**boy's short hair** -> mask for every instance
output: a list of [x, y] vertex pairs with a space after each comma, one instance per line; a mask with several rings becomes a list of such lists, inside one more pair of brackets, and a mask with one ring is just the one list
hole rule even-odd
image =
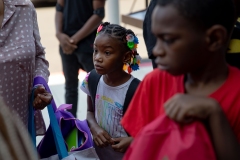
[[239, 17], [240, 15], [240, 0], [233, 0], [235, 4], [236, 12], [236, 17]]
[[175, 7], [179, 12], [182, 16], [186, 18], [193, 23], [194, 27], [196, 27], [199, 29], [207, 29], [214, 25], [218, 24], [224, 26], [228, 32], [230, 34], [233, 28], [235, 20], [235, 8], [232, 0], [158, 0], [158, 5], [163, 6], [171, 5]]

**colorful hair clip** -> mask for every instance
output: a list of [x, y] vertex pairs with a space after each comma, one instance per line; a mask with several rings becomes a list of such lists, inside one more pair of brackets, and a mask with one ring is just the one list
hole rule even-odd
[[96, 35], [98, 35], [98, 33], [102, 30], [103, 26], [101, 23], [97, 29], [97, 31]]
[[[139, 70], [139, 66], [141, 59], [141, 58], [137, 52], [137, 46], [139, 42], [137, 37], [132, 34], [127, 34], [126, 36], [127, 44], [128, 48], [132, 51], [132, 56], [131, 61], [127, 64], [125, 64], [124, 66], [124, 70], [127, 70], [129, 74], [133, 71]], [[129, 66], [127, 67], [126, 65], [127, 65]]]

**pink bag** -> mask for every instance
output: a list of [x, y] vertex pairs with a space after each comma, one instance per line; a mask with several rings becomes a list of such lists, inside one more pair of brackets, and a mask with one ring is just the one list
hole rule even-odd
[[139, 133], [130, 146], [125, 155], [124, 160], [216, 160], [216, 158], [212, 144], [207, 131], [202, 123], [197, 121], [188, 125], [181, 126], [177, 123], [170, 119], [165, 115], [158, 118], [148, 125]]

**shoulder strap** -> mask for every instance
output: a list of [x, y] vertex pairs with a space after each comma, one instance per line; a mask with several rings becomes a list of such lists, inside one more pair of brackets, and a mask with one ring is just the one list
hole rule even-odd
[[124, 115], [129, 105], [129, 103], [130, 103], [133, 96], [138, 86], [141, 81], [139, 79], [135, 78], [134, 78], [130, 84], [130, 85], [127, 91], [124, 104], [123, 109], [123, 115]]
[[100, 79], [101, 75], [97, 73], [95, 69], [93, 69], [90, 73], [88, 79], [88, 86], [90, 94], [92, 101], [92, 103], [95, 111], [95, 100], [96, 94], [98, 83]]

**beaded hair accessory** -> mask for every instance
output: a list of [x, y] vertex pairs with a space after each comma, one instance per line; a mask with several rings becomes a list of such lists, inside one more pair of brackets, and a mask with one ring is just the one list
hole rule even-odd
[[139, 70], [139, 65], [141, 61], [141, 57], [140, 56], [137, 52], [137, 50], [136, 50], [139, 43], [139, 41], [137, 37], [135, 35], [131, 34], [127, 34], [126, 36], [127, 44], [128, 48], [132, 51], [132, 55], [131, 59], [129, 63], [124, 64], [123, 70], [127, 70], [129, 74], [133, 71]]

